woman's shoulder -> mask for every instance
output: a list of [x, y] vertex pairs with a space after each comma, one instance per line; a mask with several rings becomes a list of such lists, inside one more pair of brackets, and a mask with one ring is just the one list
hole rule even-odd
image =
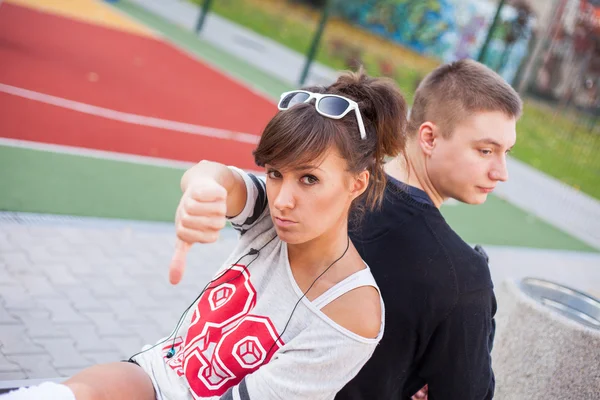
[[381, 296], [369, 269], [365, 268], [354, 275], [358, 278], [352, 288], [322, 308], [322, 312], [337, 324], [355, 334], [364, 338], [373, 339], [379, 338], [383, 324], [383, 310]]
[[336, 323], [346, 329], [362, 337], [370, 339], [375, 339], [379, 336], [382, 325], [382, 310], [380, 298], [378, 290], [371, 286], [362, 286], [344, 294], [334, 301], [323, 308], [323, 312]]

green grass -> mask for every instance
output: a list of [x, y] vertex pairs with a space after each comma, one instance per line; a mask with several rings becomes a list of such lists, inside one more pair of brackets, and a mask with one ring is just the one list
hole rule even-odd
[[[576, 113], [557, 112], [533, 101], [526, 101], [524, 114], [518, 125], [518, 140], [513, 153], [515, 157], [593, 197], [600, 199], [600, 157], [596, 156], [600, 149], [600, 126]], [[316, 13], [297, 7], [293, 7], [281, 0], [221, 0], [214, 3], [212, 11], [222, 16], [276, 41], [300, 53], [307, 53], [316, 28]], [[352, 43], [365, 43], [365, 31], [347, 24], [345, 28], [339, 28], [344, 23], [334, 20], [335, 32], [328, 25], [315, 60], [335, 69], [348, 69], [348, 52], [359, 51], [361, 61], [371, 75], [382, 75], [382, 55], [391, 48], [389, 42], [377, 39], [370, 40], [368, 46], [360, 48]], [[394, 61], [392, 74], [410, 102], [417, 82], [427, 72], [432, 60], [423, 57], [420, 63], [410, 51], [403, 49], [405, 56], [393, 55], [402, 61]], [[199, 4], [201, 0], [190, 0]], [[340, 39], [342, 31], [344, 38]]]
[[517, 126], [518, 133], [517, 144], [512, 153], [517, 158], [577, 189], [600, 200], [600, 158], [598, 154], [600, 150], [600, 126], [593, 124], [594, 120], [579, 114], [579, 121], [574, 120], [577, 116], [565, 116], [558, 113], [543, 109], [543, 105], [537, 106], [528, 102], [525, 107], [523, 116]]
[[[317, 28], [317, 14], [301, 7], [294, 7], [290, 13], [290, 6], [271, 0], [221, 0], [214, 3], [211, 10], [217, 14], [248, 28], [285, 46], [300, 53], [307, 54]], [[348, 60], [358, 59], [370, 75], [382, 75], [386, 74], [382, 69], [385, 62], [389, 62], [389, 56], [384, 56], [386, 49], [374, 49], [377, 51], [366, 51], [351, 39], [344, 38], [348, 31], [353, 32], [358, 30], [333, 17], [326, 29], [320, 46], [315, 57], [316, 61], [338, 70], [344, 70], [352, 67]], [[405, 93], [414, 93], [415, 85], [425, 73], [410, 67], [393, 65], [393, 72], [386, 73], [396, 80]], [[334, 32], [328, 27], [333, 23], [339, 28]], [[387, 43], [382, 39], [371, 37], [370, 39], [378, 42]], [[360, 31], [362, 40], [366, 36], [373, 36]], [[202, 4], [203, 0], [189, 0], [197, 4]]]

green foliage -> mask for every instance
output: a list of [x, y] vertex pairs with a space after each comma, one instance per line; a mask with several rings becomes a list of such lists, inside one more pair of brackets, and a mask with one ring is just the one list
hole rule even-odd
[[546, 106], [530, 102], [525, 105], [523, 116], [517, 126], [518, 138], [513, 153], [515, 157], [576, 188], [600, 200], [600, 158], [598, 154], [600, 150], [600, 126], [592, 117], [581, 115], [568, 115], [565, 111], [551, 110]]

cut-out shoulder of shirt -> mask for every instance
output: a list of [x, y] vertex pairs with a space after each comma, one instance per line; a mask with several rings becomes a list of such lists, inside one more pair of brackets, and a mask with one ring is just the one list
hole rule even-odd
[[382, 310], [380, 298], [378, 290], [372, 286], [361, 286], [345, 293], [321, 309], [321, 311], [337, 324], [350, 331], [360, 336], [371, 339], [375, 338], [379, 335], [382, 325]]

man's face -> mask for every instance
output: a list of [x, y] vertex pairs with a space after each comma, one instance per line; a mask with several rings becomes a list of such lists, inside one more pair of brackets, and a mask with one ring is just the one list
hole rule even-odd
[[437, 137], [431, 154], [427, 161], [427, 171], [432, 184], [443, 198], [452, 198], [470, 204], [482, 204], [500, 181], [506, 181], [508, 177], [506, 162], [506, 155], [514, 145], [516, 140], [516, 119], [508, 116], [501, 112], [479, 112], [457, 124], [449, 138]]

